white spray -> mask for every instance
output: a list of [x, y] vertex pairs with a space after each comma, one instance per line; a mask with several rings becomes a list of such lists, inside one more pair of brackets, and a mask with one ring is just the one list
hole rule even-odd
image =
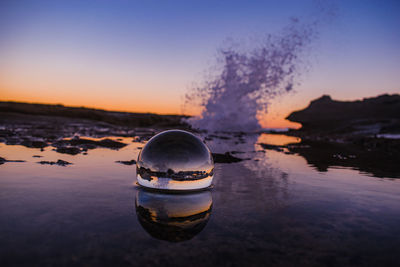
[[278, 95], [291, 91], [302, 64], [301, 54], [316, 34], [315, 25], [302, 25], [297, 19], [293, 19], [289, 27], [285, 28], [282, 35], [276, 36], [268, 35], [266, 39], [248, 52], [232, 48], [224, 49], [220, 51], [223, 63], [222, 71], [218, 77], [206, 82], [204, 86], [192, 90], [186, 95], [185, 106], [201, 105], [202, 111], [200, 117], [192, 117], [188, 121], [194, 128], [215, 131], [253, 132], [261, 129], [258, 118], [262, 114], [266, 112], [270, 100]]

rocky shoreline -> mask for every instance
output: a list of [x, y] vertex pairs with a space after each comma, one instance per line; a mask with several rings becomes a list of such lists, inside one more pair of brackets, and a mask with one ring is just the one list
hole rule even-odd
[[[383, 138], [381, 134], [391, 134], [397, 136], [397, 124], [400, 120], [397, 112], [392, 111], [399, 107], [400, 99], [398, 95], [391, 96], [387, 95], [371, 101], [380, 104], [389, 102], [392, 107], [387, 109], [386, 120], [381, 119], [383, 115], [381, 107], [380, 115], [363, 122], [364, 131], [354, 130], [359, 128], [359, 119], [350, 116], [339, 123], [333, 123], [328, 128], [325, 122], [318, 126], [318, 120], [313, 117], [315, 113], [341, 113], [341, 108], [329, 108], [330, 104], [337, 105], [336, 101], [325, 96], [311, 102], [310, 106], [303, 110], [292, 113], [287, 119], [305, 124], [298, 130], [290, 130], [284, 133], [276, 133], [302, 138], [300, 143], [284, 145], [276, 145], [264, 143], [259, 144], [265, 151], [272, 150], [288, 154], [295, 154], [304, 157], [309, 165], [322, 173], [333, 167], [341, 167], [352, 168], [379, 177], [400, 178], [400, 139], [388, 138]], [[58, 153], [74, 155], [85, 154], [91, 149], [104, 148], [117, 150], [126, 146], [128, 144], [108, 137], [132, 137], [134, 142], [144, 142], [160, 131], [171, 128], [190, 129], [188, 125], [182, 122], [182, 116], [175, 116], [172, 122], [169, 115], [163, 119], [163, 115], [158, 115], [165, 124], [156, 123], [150, 127], [134, 127], [135, 123], [131, 122], [123, 126], [118, 120], [116, 124], [99, 120], [81, 118], [58, 116], [58, 113], [44, 115], [39, 113], [49, 108], [47, 104], [45, 108], [38, 106], [41, 111], [30, 114], [24, 112], [12, 112], [5, 110], [3, 104], [3, 111], [0, 111], [0, 142], [9, 145], [20, 145], [31, 148], [43, 149], [49, 146]], [[224, 153], [212, 153], [215, 163], [233, 163], [248, 159], [234, 156], [238, 151], [228, 151]], [[245, 142], [246, 133], [234, 133], [230, 135], [218, 135], [209, 133], [205, 135], [205, 141], [232, 139], [239, 144]], [[66, 166], [70, 163], [50, 162], [38, 162], [42, 164]], [[135, 165], [135, 159], [127, 161], [116, 161], [124, 165]], [[351, 109], [349, 103], [345, 103], [347, 110]], [[0, 164], [10, 161], [2, 158]], [[356, 122], [353, 127], [348, 127], [352, 122]], [[378, 124], [384, 120], [387, 124]], [[322, 111], [327, 106], [329, 111]], [[387, 122], [391, 123], [389, 128]], [[357, 101], [356, 105], [361, 105]], [[327, 117], [335, 116], [331, 114]]]
[[356, 101], [337, 101], [326, 95], [312, 101], [307, 108], [291, 113], [286, 119], [303, 124], [299, 130], [290, 130], [285, 134], [301, 138], [301, 143], [287, 147], [290, 152], [299, 154], [305, 158], [308, 163], [320, 171], [327, 171], [328, 167], [337, 166], [354, 168], [363, 172], [370, 173], [377, 177], [387, 177], [400, 178], [400, 169], [399, 165], [400, 159], [400, 95], [383, 95]]
[[[53, 147], [57, 152], [75, 155], [80, 153], [84, 153], [88, 150], [100, 147], [112, 149], [118, 149], [124, 147], [126, 144], [106, 138], [110, 136], [119, 137], [132, 137], [139, 142], [148, 139], [161, 129], [174, 128], [181, 128], [186, 126], [181, 121], [184, 116], [172, 115], [142, 114], [135, 113], [113, 112], [82, 108], [73, 108], [56, 105], [46, 105], [8, 102], [0, 102], [0, 142], [10, 145], [20, 145], [31, 148], [38, 148], [43, 149], [49, 146]], [[80, 137], [104, 138], [100, 140], [93, 140]]]

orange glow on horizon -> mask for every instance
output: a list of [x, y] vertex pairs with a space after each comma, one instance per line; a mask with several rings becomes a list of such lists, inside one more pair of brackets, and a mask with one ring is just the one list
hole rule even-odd
[[161, 105], [157, 106], [146, 103], [140, 102], [133, 104], [135, 105], [124, 103], [126, 104], [114, 104], [116, 103], [103, 104], [91, 102], [90, 101], [83, 103], [80, 101], [47, 101], [40, 99], [28, 99], [24, 98], [12, 99], [6, 98], [8, 99], [0, 99], [0, 101], [9, 102], [18, 102], [36, 104], [58, 105], [62, 105], [67, 107], [71, 107], [95, 109], [103, 110], [108, 111], [122, 112], [141, 113], [153, 113], [163, 115], [178, 115], [182, 114], [178, 109], [172, 108], [166, 105]]
[[[73, 99], [62, 101], [47, 101], [42, 99], [36, 98], [2, 98], [0, 101], [4, 101], [21, 102], [39, 104], [54, 104], [52, 105], [60, 104], [64, 106], [77, 107], [81, 107], [105, 110], [108, 111], [127, 112], [138, 113], [154, 113], [164, 115], [189, 115], [194, 116], [198, 114], [182, 114], [180, 107], [180, 104], [175, 105], [172, 102], [168, 103], [157, 103], [140, 102], [134, 103], [134, 105], [126, 103], [121, 103], [117, 104], [113, 103], [105, 103], [101, 104], [92, 102], [92, 104], [89, 104], [90, 102], [77, 101]], [[265, 128], [299, 128], [302, 126], [300, 124], [291, 122], [286, 120], [282, 117], [277, 117], [271, 118], [270, 114], [266, 114], [260, 121], [261, 126]]]
[[[2, 84], [0, 91], [0, 101], [8, 101], [46, 104], [60, 104], [65, 106], [78, 107], [82, 107], [112, 111], [140, 113], [153, 113], [165, 115], [169, 114], [188, 115], [195, 116], [200, 114], [200, 110], [182, 110], [182, 99], [178, 93], [174, 94], [170, 93], [167, 87], [163, 90], [150, 88], [144, 85], [129, 86], [124, 84], [118, 89], [113, 90], [111, 86], [103, 83], [102, 87], [95, 87], [92, 85], [88, 85], [86, 90], [78, 89], [83, 87], [79, 82], [67, 81], [64, 83], [33, 83], [28, 86], [25, 82], [13, 79], [13, 81], [0, 81]], [[269, 113], [261, 116], [260, 123], [263, 128], [301, 128], [300, 124], [290, 122], [284, 119], [293, 109], [290, 104], [281, 106], [272, 106]], [[144, 89], [138, 90], [129, 89], [130, 87]], [[163, 88], [161, 85], [155, 88]]]
[[72, 107], [81, 107], [106, 110], [109, 111], [144, 113], [171, 114], [182, 114], [180, 102], [168, 100], [166, 102], [162, 95], [157, 97], [152, 97], [148, 94], [135, 94], [134, 92], [126, 95], [110, 90], [106, 93], [103, 92], [93, 93], [89, 90], [77, 90], [73, 91], [62, 88], [57, 88], [58, 90], [51, 91], [49, 90], [25, 90], [18, 88], [13, 89], [15, 90], [8, 90], [0, 89], [0, 101], [6, 101], [32, 103], [43, 104], [59, 104]]

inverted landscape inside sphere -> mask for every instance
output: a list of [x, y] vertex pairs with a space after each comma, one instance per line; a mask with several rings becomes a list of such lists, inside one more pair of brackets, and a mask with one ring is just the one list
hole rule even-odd
[[138, 190], [135, 203], [136, 211], [139, 221], [142, 226], [149, 234], [155, 238], [172, 242], [179, 242], [191, 239], [196, 235], [201, 232], [206, 225], [210, 217], [212, 209], [212, 196], [210, 191], [204, 191], [187, 194], [165, 194], [150, 192], [143, 190]]
[[214, 162], [210, 151], [200, 138], [186, 131], [180, 130], [170, 130], [162, 132], [151, 138], [141, 151], [138, 157], [137, 164], [137, 179], [139, 184], [146, 187], [158, 189], [175, 190], [192, 190], [205, 188], [210, 186], [213, 178]]

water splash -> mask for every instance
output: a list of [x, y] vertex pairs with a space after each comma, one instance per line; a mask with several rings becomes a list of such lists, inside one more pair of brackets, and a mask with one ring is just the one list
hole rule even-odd
[[259, 118], [262, 114], [267, 112], [268, 104], [274, 97], [291, 91], [301, 70], [300, 66], [304, 66], [301, 55], [316, 36], [315, 23], [306, 25], [301, 23], [296, 19], [292, 19], [291, 23], [283, 31], [281, 35], [268, 35], [264, 41], [258, 43], [257, 47], [244, 51], [234, 46], [221, 50], [220, 55], [222, 59], [222, 69], [217, 77], [206, 81], [204, 85], [190, 91], [185, 97], [185, 106], [200, 106], [202, 111], [200, 116], [187, 119], [193, 128], [215, 131], [233, 131], [250, 132], [260, 130]]

